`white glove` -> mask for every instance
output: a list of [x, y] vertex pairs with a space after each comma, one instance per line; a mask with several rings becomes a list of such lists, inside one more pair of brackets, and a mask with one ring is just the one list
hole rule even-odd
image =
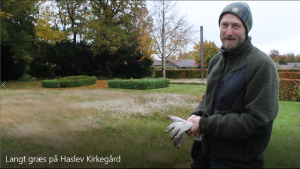
[[167, 119], [174, 121], [174, 123], [170, 124], [165, 130], [164, 132], [166, 133], [173, 129], [169, 136], [172, 139], [170, 140], [174, 139], [173, 142], [174, 147], [179, 148], [181, 146], [185, 136], [184, 137], [184, 132], [188, 130], [192, 127], [193, 123], [191, 122], [189, 122], [185, 124], [186, 120], [183, 119], [179, 117], [171, 115], [167, 115]]

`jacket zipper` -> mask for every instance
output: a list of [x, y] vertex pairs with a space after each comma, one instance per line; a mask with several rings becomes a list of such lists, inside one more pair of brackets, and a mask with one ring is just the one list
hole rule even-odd
[[[216, 99], [220, 87], [223, 80], [223, 79], [225, 72], [227, 64], [227, 58], [225, 55], [224, 59], [225, 57], [224, 62], [224, 66], [220, 77], [218, 81], [218, 83], [215, 90], [214, 94], [212, 107], [211, 114], [212, 116], [214, 113], [214, 112], [216, 101], [217, 97]], [[211, 146], [209, 144], [208, 139], [206, 136], [205, 138], [209, 146], [208, 149], [206, 156], [209, 156], [211, 151]]]

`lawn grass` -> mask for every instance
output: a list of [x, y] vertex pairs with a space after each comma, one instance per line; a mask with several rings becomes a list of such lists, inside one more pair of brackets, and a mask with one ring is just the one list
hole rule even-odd
[[[204, 94], [206, 89], [206, 85], [194, 85], [184, 84], [186, 85], [178, 84], [170, 84], [169, 87], [165, 88], [152, 89], [148, 90], [141, 90], [141, 92], [146, 93], [165, 93], [182, 94], [187, 94], [198, 95], [202, 95]], [[133, 93], [139, 92], [138, 90], [126, 89], [114, 89], [108, 88], [104, 90], [111, 91], [117, 91]]]
[[[8, 82], [5, 89], [1, 88], [1, 164], [3, 168], [56, 168], [60, 167], [69, 168], [157, 168], [189, 168], [192, 160], [190, 156], [190, 152], [193, 140], [187, 137], [179, 149], [174, 148], [171, 141], [168, 137], [169, 133], [163, 133], [164, 129], [172, 122], [165, 119], [167, 114], [171, 114], [186, 118], [197, 105], [205, 91], [205, 85], [182, 85], [172, 84], [167, 88], [144, 90], [112, 89], [97, 89], [96, 85], [85, 87], [50, 90], [39, 87], [40, 82], [35, 81], [31, 82]], [[273, 133], [270, 144], [265, 152], [266, 168], [300, 168], [299, 154], [300, 148], [298, 141], [300, 139], [299, 102], [280, 101], [280, 110], [273, 126]], [[106, 164], [102, 162], [54, 162], [49, 165], [49, 157], [54, 157], [56, 154], [60, 161], [61, 156], [73, 157], [75, 155], [79, 157], [96, 156], [101, 157], [121, 157], [121, 162], [113, 162]], [[25, 157], [28, 162], [21, 164], [6, 161], [6, 157]], [[29, 157], [46, 157], [47, 162], [38, 162], [28, 163]]]
[[96, 84], [94, 85], [85, 86], [68, 88], [48, 88], [46, 89], [41, 86], [41, 80], [36, 80], [32, 81], [22, 82], [14, 81], [10, 81], [5, 83], [5, 88], [1, 88], [5, 90], [8, 89], [14, 90], [29, 89], [39, 89], [48, 90], [61, 91], [73, 89], [93, 89], [91, 90], [98, 89], [104, 89], [108, 91], [117, 91], [133, 93], [141, 92], [148, 93], [163, 93], [184, 94], [190, 94], [197, 95], [202, 94], [204, 93], [206, 89], [206, 85], [190, 85], [188, 84], [184, 85], [184, 90], [181, 89], [183, 89], [181, 84], [170, 84], [169, 87], [165, 88], [152, 89], [148, 90], [143, 90], [123, 89], [116, 89], [108, 88], [108, 85], [106, 84], [108, 80], [97, 80]]
[[299, 143], [300, 137], [300, 102], [284, 101], [280, 101], [280, 110], [277, 117], [274, 122], [271, 140], [267, 149], [265, 152], [266, 163], [265, 166], [267, 168], [300, 168], [300, 147]]

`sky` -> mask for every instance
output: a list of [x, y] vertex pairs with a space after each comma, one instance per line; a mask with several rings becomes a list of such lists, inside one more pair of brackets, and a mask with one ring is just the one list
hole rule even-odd
[[[253, 26], [249, 33], [252, 39], [252, 44], [267, 54], [269, 54], [272, 49], [277, 49], [280, 54], [294, 53], [296, 55], [300, 55], [300, 1], [242, 1], [247, 3], [251, 8], [253, 20]], [[200, 30], [200, 25], [203, 26], [203, 40], [214, 41], [219, 48], [221, 44], [218, 21], [220, 14], [224, 7], [235, 1], [178, 1], [177, 4], [182, 14], [186, 13], [188, 22], [194, 25], [196, 30]], [[198, 43], [200, 40], [200, 31], [194, 35]], [[193, 45], [189, 45], [191, 50]]]

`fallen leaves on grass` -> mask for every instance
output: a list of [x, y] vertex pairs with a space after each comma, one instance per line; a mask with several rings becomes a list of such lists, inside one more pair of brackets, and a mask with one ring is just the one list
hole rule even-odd
[[55, 90], [61, 90], [76, 89], [102, 89], [109, 88], [107, 82], [107, 80], [97, 80], [96, 83], [97, 84], [85, 86], [76, 87], [56, 88], [50, 88], [48, 89]]
[[96, 84], [92, 85], [76, 87], [57, 88], [43, 88], [40, 81], [36, 81], [20, 82], [13, 82], [7, 83], [6, 89], [15, 89], [13, 90], [20, 89], [39, 89], [56, 90], [60, 90], [77, 89], [97, 89], [108, 88], [107, 80], [98, 80], [97, 79]]

